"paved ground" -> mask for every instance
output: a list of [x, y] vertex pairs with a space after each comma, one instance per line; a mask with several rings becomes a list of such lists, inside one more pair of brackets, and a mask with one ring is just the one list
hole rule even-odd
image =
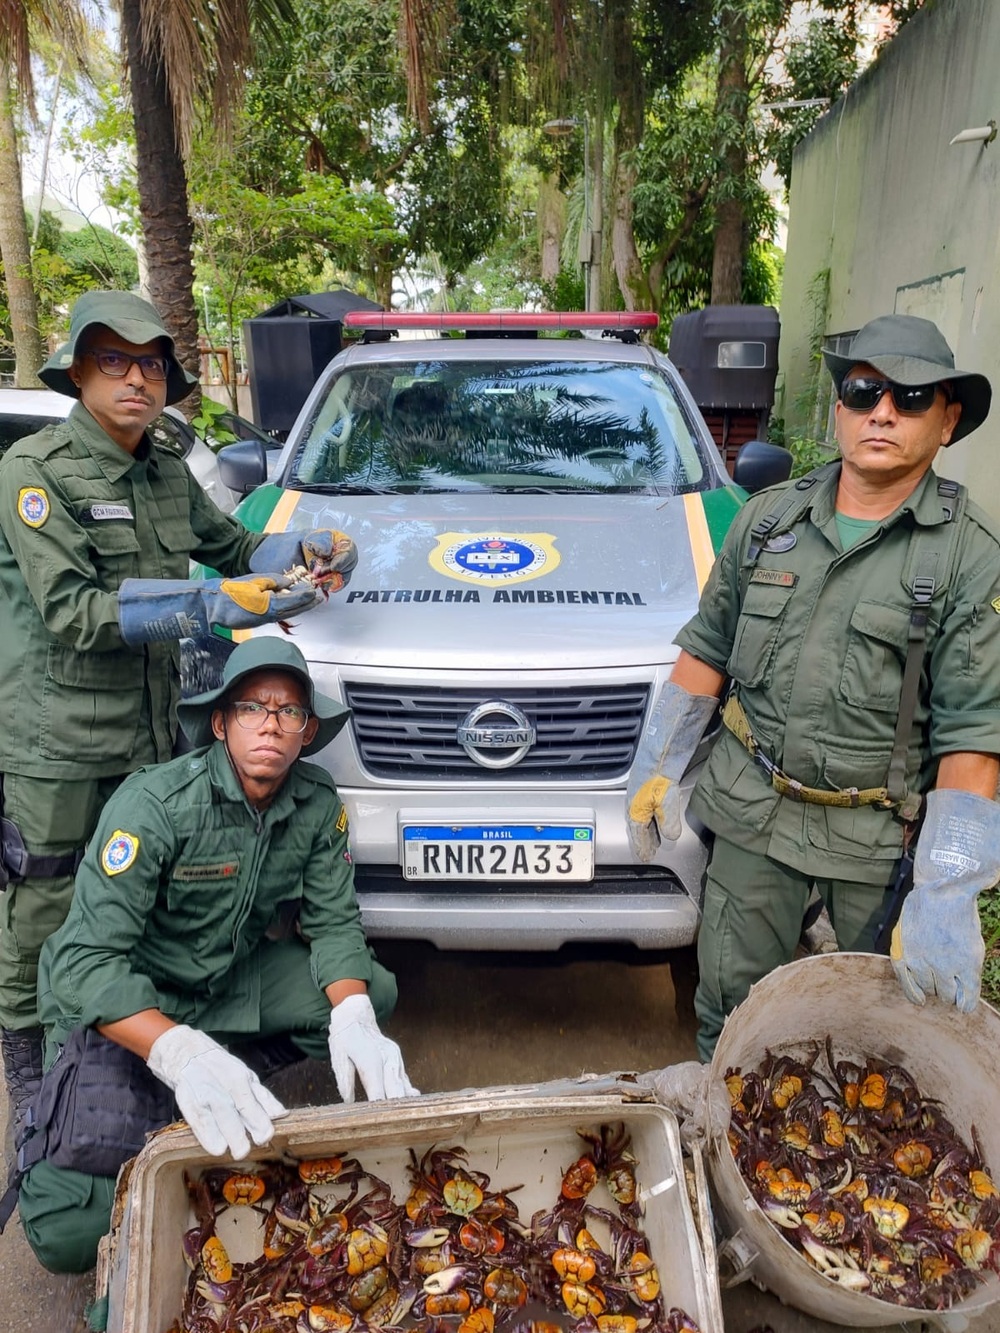
[[[691, 955], [647, 957], [634, 951], [569, 950], [554, 956], [440, 954], [428, 947], [380, 947], [380, 957], [397, 972], [402, 1000], [390, 1031], [402, 1045], [412, 1082], [426, 1092], [511, 1082], [528, 1082], [615, 1069], [649, 1069], [694, 1057]], [[82, 1333], [82, 1312], [91, 1290], [90, 1278], [55, 1278], [43, 1272], [35, 1262], [15, 1221], [0, 1239], [0, 1333]], [[744, 1286], [724, 1294], [727, 1333], [746, 1333], [769, 1324], [775, 1333], [825, 1333], [835, 1327], [783, 1308], [774, 1298]], [[320, 1103], [334, 1099], [332, 1076], [321, 1065], [308, 1063], [283, 1076], [275, 1090], [291, 1103]], [[970, 1326], [969, 1333], [1000, 1333], [1000, 1316], [985, 1316]]]

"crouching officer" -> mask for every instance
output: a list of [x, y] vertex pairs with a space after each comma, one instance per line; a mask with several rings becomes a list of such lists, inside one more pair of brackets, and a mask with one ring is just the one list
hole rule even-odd
[[[180, 638], [206, 633], [215, 625], [246, 628], [301, 613], [316, 601], [315, 589], [284, 577], [291, 565], [319, 561], [329, 591], [345, 581], [358, 556], [350, 539], [327, 530], [305, 535], [306, 553], [292, 536], [252, 534], [210, 502], [180, 457], [153, 442], [146, 429], [167, 405], [186, 397], [195, 381], [177, 362], [173, 341], [153, 307], [135, 295], [117, 292], [88, 292], [75, 303], [68, 341], [39, 372], [48, 387], [77, 399], [67, 419], [15, 444], [0, 463], [0, 768], [3, 777], [2, 876], [11, 882], [0, 898], [0, 1046], [15, 1119], [29, 1100], [41, 1075], [41, 1035], [36, 1012], [37, 959], [43, 940], [62, 923], [69, 905], [75, 872], [104, 800], [129, 771], [171, 758], [176, 734]], [[187, 582], [192, 557], [229, 576], [202, 585]]]
[[[370, 1100], [413, 1095], [398, 1046], [378, 1030], [395, 1005], [396, 983], [367, 947], [354, 890], [344, 807], [326, 770], [299, 760], [323, 748], [343, 726], [349, 711], [316, 691], [297, 647], [274, 636], [241, 643], [227, 662], [223, 687], [182, 703], [181, 723], [197, 749], [171, 762], [136, 773], [110, 798], [80, 869], [70, 915], [42, 950], [39, 996], [51, 1052], [58, 1051], [29, 1115], [29, 1134], [21, 1150], [20, 1218], [39, 1262], [54, 1271], [82, 1271], [94, 1264], [98, 1242], [109, 1226], [116, 1171], [142, 1144], [146, 1133], [175, 1119], [174, 1102], [207, 1153], [243, 1158], [253, 1143], [266, 1144], [285, 1109], [252, 1072], [255, 1039], [265, 1038], [269, 1052], [283, 1039], [293, 1058], [329, 1059], [343, 1100], [354, 1100], [356, 1074]], [[298, 929], [275, 929], [292, 918]]]
[[858, 332], [848, 355], [824, 354], [836, 387], [837, 462], [753, 497], [734, 522], [706, 585], [695, 618], [679, 633], [680, 654], [632, 773], [627, 813], [637, 857], [651, 860], [661, 837], [677, 838], [680, 828], [678, 785], [727, 679], [731, 680], [717, 739], [692, 796], [691, 809], [716, 835], [707, 877], [698, 946], [700, 979], [695, 1001], [701, 1058], [710, 1060], [725, 1017], [764, 974], [793, 957], [812, 888], [824, 899], [841, 948], [871, 951], [891, 909], [900, 864], [919, 825], [913, 888], [903, 906], [891, 953], [904, 992], [918, 1004], [930, 993], [969, 1011], [978, 1001], [983, 952], [975, 895], [1000, 877], [1000, 809], [995, 802], [1000, 746], [1000, 541], [996, 527], [956, 483], [938, 478], [931, 468], [938, 450], [978, 428], [988, 414], [992, 390], [983, 375], [956, 370], [951, 350], [935, 325], [920, 318], [892, 315], [873, 320]]

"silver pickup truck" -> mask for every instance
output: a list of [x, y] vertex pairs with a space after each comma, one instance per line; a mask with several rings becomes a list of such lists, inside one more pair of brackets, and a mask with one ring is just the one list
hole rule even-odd
[[[680, 377], [668, 361], [636, 335], [655, 315], [520, 316], [535, 328], [505, 328], [510, 316], [385, 316], [357, 317], [370, 331], [328, 364], [291, 432], [271, 482], [254, 444], [230, 445], [219, 461], [227, 484], [248, 495], [237, 512], [249, 528], [271, 532], [332, 526], [354, 537], [361, 557], [348, 587], [293, 626], [319, 687], [352, 707], [352, 722], [322, 755], [347, 806], [359, 899], [370, 936], [422, 938], [444, 948], [551, 950], [571, 940], [629, 941], [643, 948], [685, 946], [695, 937], [706, 848], [704, 831], [693, 824], [649, 866], [634, 861], [626, 834], [624, 790], [642, 728], [675, 660], [674, 634], [692, 614], [716, 551], [742, 499]], [[785, 451], [752, 444], [736, 475], [751, 490], [787, 475]], [[537, 337], [553, 317], [599, 336]], [[389, 340], [387, 332], [409, 322], [431, 325], [431, 338]], [[694, 783], [700, 754], [684, 782]]]

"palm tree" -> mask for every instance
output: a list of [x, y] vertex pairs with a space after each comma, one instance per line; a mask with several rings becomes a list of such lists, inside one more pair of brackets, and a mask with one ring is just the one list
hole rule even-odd
[[136, 140], [139, 205], [146, 252], [149, 294], [175, 339], [179, 360], [197, 375], [199, 362], [191, 248], [193, 231], [184, 161], [201, 111], [208, 106], [217, 131], [224, 134], [249, 65], [255, 40], [278, 37], [282, 24], [294, 22], [293, 0], [121, 0], [123, 47], [129, 76]]
[[52, 32], [71, 56], [78, 56], [83, 47], [84, 20], [71, 0], [2, 0], [0, 7], [0, 252], [8, 298], [15, 357], [15, 382], [18, 387], [38, 386], [37, 372], [45, 356], [39, 325], [37, 300], [32, 278], [31, 251], [24, 206], [15, 114], [19, 102], [26, 106], [31, 115], [35, 111], [31, 68], [31, 28], [35, 25]]

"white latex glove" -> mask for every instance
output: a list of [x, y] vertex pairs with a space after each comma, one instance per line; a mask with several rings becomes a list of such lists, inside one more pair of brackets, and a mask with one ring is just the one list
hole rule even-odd
[[210, 1155], [221, 1156], [228, 1151], [236, 1160], [244, 1157], [250, 1152], [250, 1139], [259, 1146], [269, 1142], [274, 1132], [273, 1119], [287, 1115], [287, 1110], [263, 1085], [254, 1073], [241, 1061], [204, 1033], [184, 1024], [169, 1029], [153, 1042], [146, 1062], [152, 1073], [173, 1090], [178, 1107], [201, 1145]]
[[372, 1101], [420, 1095], [408, 1080], [399, 1046], [380, 1032], [372, 1005], [368, 995], [349, 995], [332, 1009], [329, 1027], [329, 1044], [331, 1063], [340, 1096], [344, 1104], [355, 1101], [355, 1073], [359, 1077], [368, 1100]]

